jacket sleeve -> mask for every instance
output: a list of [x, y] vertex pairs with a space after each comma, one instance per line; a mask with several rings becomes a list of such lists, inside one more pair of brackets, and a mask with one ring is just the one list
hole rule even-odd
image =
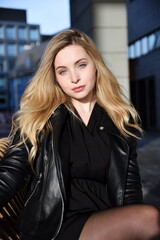
[[[29, 175], [30, 169], [28, 162], [28, 153], [25, 144], [15, 147], [10, 146], [4, 157], [0, 161], [0, 207], [2, 207], [9, 201], [10, 201], [15, 194], [18, 189], [24, 184]], [[12, 146], [18, 142], [19, 138], [19, 134], [17, 133], [14, 138], [12, 142]]]
[[137, 145], [137, 141], [135, 138], [131, 138], [129, 142], [129, 152], [128, 165], [126, 181], [126, 185], [124, 195], [124, 205], [133, 204], [139, 204], [143, 203], [142, 186], [140, 177], [139, 168], [137, 160], [137, 151], [136, 153]]

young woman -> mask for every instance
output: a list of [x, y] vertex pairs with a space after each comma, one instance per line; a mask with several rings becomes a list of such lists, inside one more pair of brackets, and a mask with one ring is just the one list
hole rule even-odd
[[136, 140], [141, 129], [138, 123], [138, 116], [134, 108], [123, 100], [121, 90], [117, 81], [105, 64], [91, 39], [83, 33], [77, 30], [66, 30], [53, 37], [45, 51], [38, 70], [22, 96], [20, 108], [14, 126], [14, 135], [11, 146], [5, 156], [0, 162], [0, 202], [2, 207], [24, 183], [26, 178], [30, 177], [30, 187], [21, 218], [20, 224], [21, 240], [117, 240], [135, 240], [160, 239], [159, 211], [155, 208], [147, 205], [142, 205], [142, 193], [138, 167], [136, 157]]

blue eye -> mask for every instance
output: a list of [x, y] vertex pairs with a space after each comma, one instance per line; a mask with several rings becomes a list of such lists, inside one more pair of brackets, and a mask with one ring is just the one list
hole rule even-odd
[[64, 75], [62, 74], [66, 73], [67, 70], [62, 70], [58, 73], [61, 75]]
[[87, 67], [85, 66], [88, 64], [83, 63], [78, 66], [81, 68]]

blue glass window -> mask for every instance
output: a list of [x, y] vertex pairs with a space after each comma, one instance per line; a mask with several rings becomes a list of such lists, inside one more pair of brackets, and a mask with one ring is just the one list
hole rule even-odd
[[155, 47], [156, 38], [155, 34], [153, 34], [149, 36], [148, 39], [148, 45], [149, 51], [152, 51]]
[[136, 57], [140, 57], [141, 55], [141, 48], [140, 41], [139, 40], [135, 42], [135, 53]]
[[26, 28], [24, 27], [19, 27], [18, 30], [18, 39], [22, 40], [26, 40]]
[[8, 67], [9, 71], [13, 70], [15, 63], [15, 61], [13, 60], [9, 60], [8, 63]]
[[2, 25], [0, 25], [0, 39], [4, 39], [4, 29]]
[[148, 39], [149, 38], [145, 37], [141, 39], [141, 50], [143, 55], [147, 54], [149, 50], [148, 47]]
[[29, 31], [29, 36], [30, 40], [34, 40], [35, 41], [39, 40], [39, 32], [37, 28], [30, 28]]
[[25, 50], [25, 45], [24, 44], [20, 44], [18, 47], [18, 49], [19, 53]]
[[5, 78], [1, 77], [0, 78], [0, 88], [5, 88], [6, 84]]
[[156, 48], [160, 48], [160, 32], [159, 30], [156, 34]]
[[6, 33], [7, 39], [15, 39], [15, 28], [12, 26], [8, 26], [6, 29]]
[[8, 56], [15, 56], [13, 57], [17, 56], [17, 51], [16, 44], [8, 44], [7, 47], [7, 52]]
[[135, 47], [133, 43], [129, 48], [129, 57], [130, 59], [134, 59], [135, 57]]
[[0, 43], [0, 56], [4, 56], [5, 54], [5, 47], [3, 43]]
[[5, 60], [0, 60], [0, 72], [5, 72], [6, 70], [5, 65], [6, 67], [5, 63]]

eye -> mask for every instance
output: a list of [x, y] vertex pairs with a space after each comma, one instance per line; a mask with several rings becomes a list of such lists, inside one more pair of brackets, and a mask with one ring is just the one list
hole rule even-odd
[[87, 66], [87, 64], [86, 63], [82, 63], [81, 64], [80, 63], [78, 67], [80, 68], [83, 68]]
[[65, 69], [61, 70], [58, 72], [58, 74], [63, 75], [68, 71]]

